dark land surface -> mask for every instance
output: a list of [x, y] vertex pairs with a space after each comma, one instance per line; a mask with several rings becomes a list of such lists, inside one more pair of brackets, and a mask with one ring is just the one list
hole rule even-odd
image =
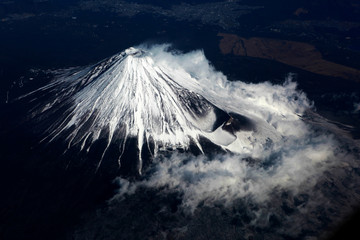
[[[75, 154], [62, 155], [60, 145], [47, 148], [38, 146], [39, 139], [27, 123], [27, 106], [13, 101], [15, 97], [41, 86], [49, 80], [47, 75], [38, 74], [38, 69], [46, 70], [88, 65], [110, 56], [129, 47], [144, 43], [172, 43], [174, 48], [186, 51], [202, 49], [215, 68], [227, 75], [230, 80], [240, 80], [253, 83], [267, 81], [282, 83], [289, 72], [294, 73], [299, 86], [315, 104], [318, 113], [327, 118], [356, 138], [360, 138], [360, 5], [358, 0], [298, 0], [286, 2], [275, 0], [211, 1], [166, 1], [64, 0], [20, 0], [16, 1], [0, 1], [0, 184], [1, 188], [0, 207], [0, 239], [75, 239], [81, 233], [73, 234], [88, 216], [91, 220], [115, 192], [116, 186], [112, 182], [117, 173], [109, 165], [95, 175], [91, 163], [80, 161], [69, 170], [64, 160], [83, 158]], [[317, 232], [306, 232], [298, 238], [304, 240], [308, 236], [321, 236], [322, 231], [332, 232], [325, 238], [336, 239], [356, 239], [360, 215], [358, 211], [358, 204], [350, 215], [335, 226], [319, 211], [318, 217], [321, 227]], [[159, 228], [153, 224], [147, 229], [156, 233], [145, 235], [133, 233], [152, 220], [151, 211], [139, 210], [131, 198], [122, 205], [128, 215], [142, 216], [135, 228], [123, 235], [151, 239], [161, 239]], [[221, 239], [219, 232], [223, 226], [228, 226], [227, 233], [231, 233], [230, 224], [215, 221], [221, 213], [228, 218], [232, 213], [215, 209], [207, 213], [213, 217], [205, 218], [205, 213], [200, 214], [197, 220], [203, 228], [213, 226], [202, 238]], [[95, 239], [111, 239], [111, 229], [118, 234], [132, 228], [125, 223], [133, 219], [123, 217], [117, 222], [109, 223], [102, 236], [98, 235]], [[158, 200], [154, 197], [146, 206], [156, 206], [159, 202], [175, 212], [179, 196], [169, 196], [169, 199]], [[232, 235], [248, 239], [263, 239], [271, 229], [258, 229], [259, 236], [242, 236], [239, 231]], [[244, 213], [230, 220], [240, 224], [249, 222], [251, 218]], [[171, 228], [174, 220], [160, 214], [155, 216], [158, 222], [169, 222], [165, 227]], [[272, 221], [274, 229], [281, 223], [274, 217]], [[189, 234], [196, 232], [196, 220]], [[170, 234], [168, 239], [176, 239], [180, 235]], [[284, 234], [278, 239], [293, 239]], [[288, 211], [291, 218], [291, 210], [285, 206], [283, 211]], [[187, 222], [186, 216], [178, 221]], [[293, 198], [291, 204], [298, 204]], [[144, 195], [142, 201], [148, 201]]]

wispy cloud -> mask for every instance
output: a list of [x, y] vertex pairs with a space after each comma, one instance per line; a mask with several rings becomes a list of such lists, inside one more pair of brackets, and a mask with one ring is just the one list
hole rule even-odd
[[162, 45], [148, 48], [156, 62], [163, 63], [176, 75], [178, 69], [182, 69], [192, 77], [197, 79], [197, 85], [190, 87], [196, 91], [218, 107], [227, 111], [244, 115], [256, 122], [256, 131], [250, 133], [241, 132], [236, 136], [241, 140], [239, 144], [232, 146], [236, 153], [218, 155], [210, 157], [176, 153], [169, 157], [160, 157], [155, 159], [146, 180], [132, 182], [118, 177], [119, 193], [114, 199], [120, 198], [127, 194], [133, 194], [139, 186], [158, 189], [176, 190], [183, 194], [183, 200], [182, 204], [185, 209], [192, 211], [201, 203], [211, 204], [221, 202], [225, 204], [231, 204], [234, 200], [249, 196], [256, 201], [261, 202], [266, 201], [275, 189], [296, 192], [302, 191], [306, 188], [311, 189], [316, 183], [319, 176], [336, 162], [343, 155], [338, 149], [338, 143], [330, 133], [318, 132], [301, 119], [312, 106], [304, 93], [296, 89], [296, 83], [291, 80], [291, 75], [286, 79], [283, 85], [274, 85], [268, 82], [256, 84], [249, 84], [239, 81], [229, 82], [223, 74], [215, 70], [207, 60], [202, 51], [196, 51], [184, 54], [177, 52], [166, 51], [168, 45]]

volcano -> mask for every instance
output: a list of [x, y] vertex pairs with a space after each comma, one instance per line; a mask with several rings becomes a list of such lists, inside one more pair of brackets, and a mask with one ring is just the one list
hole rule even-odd
[[[151, 52], [135, 48], [130, 48], [92, 66], [84, 68], [70, 69], [61, 73], [49, 84], [25, 96], [32, 96], [38, 101], [43, 98], [42, 103], [33, 110], [33, 118], [40, 120], [45, 128], [43, 141], [50, 142], [60, 139], [67, 144], [67, 149], [75, 148], [83, 152], [89, 152], [96, 142], [102, 141], [101, 154], [96, 169], [100, 167], [104, 158], [116, 159], [123, 172], [132, 172], [141, 175], [144, 161], [148, 162], [160, 153], [172, 151], [187, 151], [197, 154], [218, 151], [234, 151], [234, 144], [239, 146], [238, 136], [240, 132], [253, 131], [257, 128], [252, 120], [240, 114], [226, 111], [220, 108], [199, 93], [200, 85], [197, 79], [181, 67], [172, 67], [164, 61], [160, 62], [155, 60]], [[108, 151], [116, 147], [116, 151]]]

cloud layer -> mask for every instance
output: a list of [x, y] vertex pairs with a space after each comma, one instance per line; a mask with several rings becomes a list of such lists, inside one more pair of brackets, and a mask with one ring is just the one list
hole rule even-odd
[[234, 146], [235, 154], [224, 154], [210, 157], [204, 155], [196, 157], [188, 154], [175, 153], [169, 157], [160, 157], [155, 159], [144, 180], [132, 182], [122, 178], [117, 179], [120, 188], [118, 193], [113, 200], [120, 199], [127, 195], [135, 193], [138, 188], [162, 189], [162, 191], [179, 191], [183, 197], [182, 205], [186, 211], [192, 212], [200, 205], [211, 205], [220, 203], [228, 205], [241, 198], [250, 198], [257, 202], [264, 202], [270, 199], [272, 192], [280, 190], [290, 191], [295, 194], [302, 191], [309, 190], [316, 185], [318, 178], [322, 176], [323, 172], [334, 166], [338, 160], [344, 158], [345, 154], [331, 133], [320, 131], [304, 120], [311, 111], [311, 104], [304, 93], [296, 89], [296, 83], [292, 81], [292, 75], [288, 76], [283, 85], [274, 85], [268, 82], [257, 84], [248, 84], [240, 81], [232, 82], [228, 81], [222, 73], [216, 71], [206, 59], [202, 51], [196, 51], [184, 54], [177, 52], [166, 51], [167, 45], [151, 47], [147, 50], [152, 53], [155, 60], [161, 62], [166, 62], [169, 68], [176, 73], [176, 69], [184, 69], [194, 78], [198, 80], [196, 91], [218, 107], [227, 111], [241, 114], [256, 122], [257, 128], [254, 132], [241, 132], [237, 135], [242, 140], [242, 144]]

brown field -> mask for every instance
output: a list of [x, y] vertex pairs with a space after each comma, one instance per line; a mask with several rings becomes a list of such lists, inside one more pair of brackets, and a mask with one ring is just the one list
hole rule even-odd
[[246, 39], [233, 34], [220, 33], [217, 35], [223, 37], [220, 41], [219, 46], [222, 54], [232, 54], [240, 56], [245, 56], [266, 59], [277, 61], [303, 70], [322, 75], [342, 78], [356, 81], [360, 81], [360, 71], [356, 69], [332, 62], [324, 60], [320, 52], [312, 45], [301, 42], [264, 38], [252, 38]]

